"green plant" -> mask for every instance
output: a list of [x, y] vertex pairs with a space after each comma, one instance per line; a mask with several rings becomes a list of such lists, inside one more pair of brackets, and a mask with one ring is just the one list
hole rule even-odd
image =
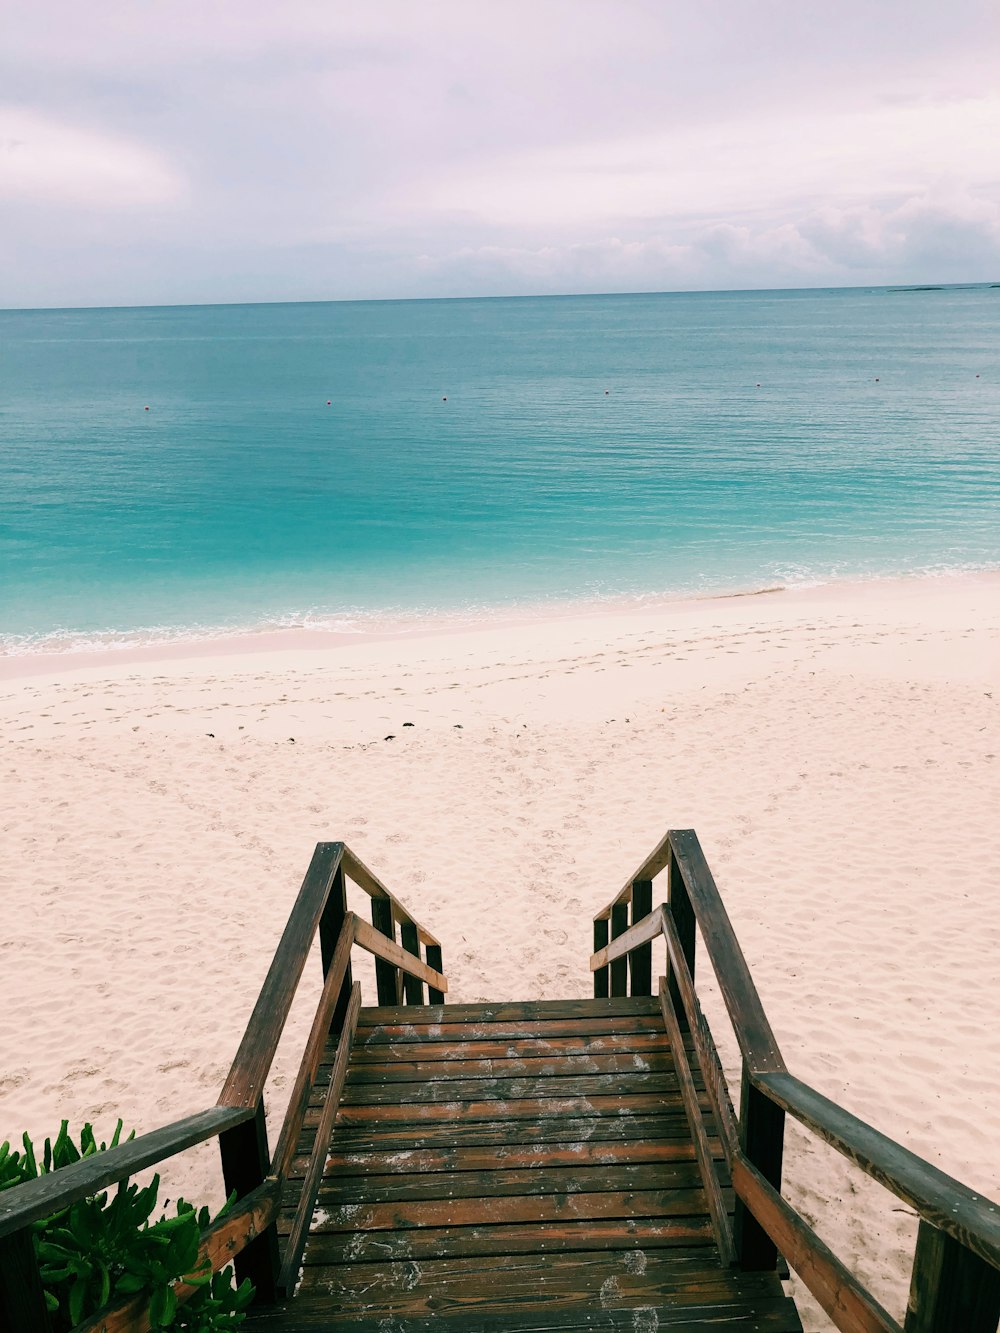
[[[82, 1199], [34, 1225], [33, 1232], [43, 1286], [56, 1333], [66, 1333], [113, 1298], [143, 1293], [149, 1296], [150, 1324], [155, 1329], [188, 1330], [192, 1333], [229, 1333], [240, 1325], [255, 1291], [248, 1280], [235, 1288], [231, 1267], [213, 1275], [199, 1255], [200, 1233], [212, 1220], [206, 1208], [199, 1209], [179, 1198], [174, 1215], [149, 1221], [157, 1203], [159, 1176], [142, 1188], [124, 1179], [110, 1197], [106, 1192]], [[23, 1135], [23, 1153], [11, 1151], [9, 1141], [0, 1145], [0, 1191], [117, 1145], [121, 1141], [122, 1123], [120, 1119], [109, 1144], [97, 1143], [91, 1124], [84, 1125], [77, 1148], [64, 1121], [54, 1143], [46, 1139], [40, 1165], [28, 1134]], [[198, 1288], [187, 1303], [178, 1305], [176, 1288], [180, 1282]]]

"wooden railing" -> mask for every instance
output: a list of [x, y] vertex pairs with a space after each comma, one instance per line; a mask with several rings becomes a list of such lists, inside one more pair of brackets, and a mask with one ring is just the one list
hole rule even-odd
[[[203, 1141], [218, 1136], [226, 1191], [236, 1195], [235, 1205], [202, 1234], [201, 1255], [215, 1271], [234, 1261], [238, 1280], [248, 1276], [256, 1286], [256, 1300], [267, 1302], [294, 1288], [324, 1166], [332, 1125], [337, 1112], [360, 1003], [360, 988], [351, 975], [351, 951], [355, 944], [375, 955], [379, 1003], [422, 1004], [425, 982], [432, 1003], [442, 1003], [448, 987], [442, 971], [441, 947], [342, 842], [318, 844], [216, 1106], [0, 1193], [0, 1333], [43, 1333], [50, 1328], [32, 1238], [32, 1224]], [[263, 1098], [264, 1086], [317, 930], [320, 940], [324, 984], [272, 1159], [269, 1153]], [[279, 1256], [276, 1219], [319, 1067], [330, 1038], [336, 1039], [336, 1054], [313, 1148], [283, 1256]], [[140, 1295], [109, 1306], [77, 1328], [77, 1333], [148, 1333], [148, 1296]], [[347, 910], [346, 885], [348, 879], [372, 898], [373, 926]], [[178, 1287], [178, 1300], [191, 1296], [193, 1288]], [[402, 943], [394, 940], [398, 924]]]
[[[594, 953], [591, 958], [595, 996], [617, 996], [631, 994], [651, 995], [652, 939], [664, 936], [668, 964], [658, 992], [706, 1190], [715, 1236], [724, 1262], [755, 1270], [774, 1268], [781, 1253], [843, 1333], [996, 1333], [1000, 1316], [1000, 1206], [974, 1192], [865, 1123], [788, 1072], [713, 877], [693, 830], [670, 831], [594, 923]], [[787, 1112], [912, 1207], [920, 1217], [906, 1317], [902, 1328], [821, 1241], [781, 1193], [784, 1120]], [[698, 930], [716, 976], [742, 1056], [742, 1085], [739, 1116], [735, 1111], [712, 1033], [701, 1009], [694, 983], [696, 934]], [[683, 1038], [687, 1033], [714, 1117], [736, 1199], [732, 1226], [707, 1138]], [[667, 901], [653, 909], [652, 882], [664, 870], [668, 874]]]

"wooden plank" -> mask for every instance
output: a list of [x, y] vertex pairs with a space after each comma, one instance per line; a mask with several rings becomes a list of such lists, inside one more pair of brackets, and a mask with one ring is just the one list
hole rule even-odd
[[[647, 996], [652, 994], [652, 943], [646, 943], [636, 950], [629, 956], [630, 990], [633, 996]], [[653, 884], [649, 878], [634, 881], [631, 908], [631, 920], [634, 926], [652, 913]]]
[[669, 1072], [673, 1070], [674, 1055], [663, 1044], [659, 1050], [632, 1053], [519, 1058], [500, 1056], [493, 1058], [437, 1060], [425, 1058], [407, 1063], [377, 1064], [373, 1062], [351, 1063], [351, 1084], [390, 1084], [411, 1082], [444, 1081], [493, 1077], [503, 1079], [522, 1077], [534, 1079], [602, 1075]]
[[721, 1190], [688, 1062], [683, 1047], [678, 1023], [665, 978], [660, 981], [659, 996], [668, 1036], [675, 1045], [676, 1066], [685, 1108], [692, 1135], [699, 1170], [721, 1262], [725, 1268], [732, 1264], [735, 1256], [727, 1211], [722, 1198]]
[[295, 1153], [313, 1084], [326, 1051], [333, 1016], [348, 972], [351, 950], [354, 940], [352, 922], [345, 919], [334, 954], [331, 959], [324, 986], [295, 1080], [273, 1158], [273, 1174], [284, 1176]]
[[[637, 1322], [635, 1309], [602, 1308], [599, 1300], [589, 1308], [524, 1311], [514, 1315], [473, 1315], [394, 1317], [357, 1318], [351, 1321], [351, 1333], [577, 1333], [592, 1329], [605, 1333], [639, 1333], [655, 1329], [662, 1333], [718, 1333], [721, 1328], [734, 1333], [801, 1333], [801, 1325], [792, 1301], [782, 1296], [764, 1297], [751, 1304], [730, 1299], [709, 1302], [697, 1307], [667, 1304], [643, 1307], [642, 1322]], [[328, 1301], [308, 1302], [301, 1297], [279, 1316], [257, 1315], [247, 1327], [255, 1331], [272, 1328], [283, 1333], [328, 1333], [331, 1326]]]
[[235, 1057], [219, 1098], [219, 1105], [253, 1108], [260, 1096], [291, 1006], [292, 1001], [331, 889], [346, 850], [342, 843], [318, 843]]
[[668, 1053], [670, 1047], [662, 1030], [629, 1035], [562, 1037], [472, 1041], [434, 1042], [432, 1051], [422, 1042], [386, 1043], [365, 1048], [355, 1047], [352, 1054], [352, 1071], [371, 1064], [457, 1061], [542, 1058], [553, 1057], [646, 1054]]
[[503, 1101], [552, 1097], [560, 1099], [613, 1095], [620, 1097], [641, 1094], [676, 1092], [679, 1086], [676, 1073], [659, 1071], [552, 1078], [477, 1078], [446, 1080], [439, 1083], [427, 1082], [374, 1084], [349, 1080], [343, 1095], [343, 1106], [370, 1106], [399, 1105], [411, 1107], [419, 1103], [452, 1102], [472, 1102], [492, 1099]]
[[[514, 1144], [537, 1144], [562, 1141], [617, 1142], [688, 1137], [689, 1132], [683, 1108], [679, 1104], [665, 1113], [649, 1114], [590, 1116], [583, 1118], [526, 1118], [522, 1120], [447, 1121], [389, 1125], [377, 1120], [355, 1127], [338, 1122], [335, 1146], [347, 1152], [374, 1147], [381, 1151], [465, 1146], [472, 1147]], [[308, 1126], [303, 1132], [303, 1143], [311, 1137]]]
[[842, 1333], [901, 1333], [900, 1327], [833, 1254], [815, 1233], [753, 1165], [740, 1154], [732, 1165], [733, 1185], [737, 1195], [760, 1223], [782, 1254]]
[[[696, 952], [696, 916], [682, 871], [672, 846], [668, 862], [668, 902], [662, 914], [664, 921], [671, 923], [680, 946], [680, 952], [689, 975], [693, 979], [695, 974]], [[673, 960], [669, 958], [667, 970], [669, 996], [673, 1010], [679, 1017], [680, 1026], [685, 1026], [686, 1019], [674, 970]]]
[[603, 1250], [550, 1255], [502, 1255], [408, 1262], [372, 1263], [325, 1268], [309, 1267], [304, 1272], [299, 1296], [307, 1303], [325, 1293], [344, 1320], [361, 1315], [399, 1316], [464, 1314], [474, 1317], [489, 1313], [515, 1316], [523, 1309], [578, 1308], [595, 1304], [603, 1308], [634, 1309], [665, 1302], [683, 1307], [739, 1299], [748, 1303], [775, 1296], [774, 1282], [759, 1274], [740, 1274], [721, 1270], [714, 1257], [703, 1248], [645, 1252], [637, 1248], [622, 1252]]
[[[51, 1327], [34, 1248], [33, 1234], [29, 1228], [8, 1234], [0, 1239], [0, 1333], [48, 1333]], [[24, 1186], [20, 1185], [11, 1189], [11, 1194]]]
[[[375, 965], [378, 1005], [396, 1006], [401, 1002], [402, 979], [398, 969], [376, 957]], [[372, 925], [395, 944], [395, 926], [391, 904], [387, 899], [378, 897], [371, 900]]]
[[[425, 956], [428, 966], [440, 973], [443, 971], [442, 947], [437, 944], [426, 944], [425, 949]], [[428, 986], [428, 1000], [431, 1005], [441, 1005], [444, 1001], [444, 993], [432, 986]]]
[[[595, 998], [608, 998], [610, 993], [609, 970], [606, 965], [599, 968], [593, 968], [593, 989]], [[609, 921], [605, 919], [596, 919], [593, 924], [593, 946], [595, 955], [600, 953], [608, 943], [609, 937]]]
[[[740, 1151], [776, 1192], [780, 1193], [783, 1159], [784, 1111], [765, 1097], [751, 1082], [744, 1063], [741, 1098]], [[778, 1249], [764, 1225], [743, 1201], [738, 1201], [735, 1210], [733, 1232], [738, 1261], [744, 1269], [766, 1270], [775, 1268], [778, 1261]]]
[[595, 952], [589, 960], [590, 970], [595, 972], [619, 961], [632, 951], [658, 937], [662, 932], [661, 916], [658, 912], [651, 912], [627, 929], [617, 935], [604, 947]]
[[462, 1119], [467, 1122], [478, 1120], [534, 1120], [545, 1117], [569, 1118], [583, 1116], [625, 1116], [668, 1112], [683, 1109], [679, 1091], [670, 1093], [632, 1094], [627, 1097], [612, 1095], [594, 1095], [587, 1097], [558, 1097], [497, 1100], [410, 1103], [405, 1106], [391, 1105], [341, 1105], [342, 1124], [367, 1126]]
[[[235, 1205], [223, 1216], [202, 1232], [199, 1257], [214, 1273], [231, 1263], [234, 1255], [242, 1250], [273, 1224], [278, 1209], [279, 1185], [276, 1179], [266, 1181], [252, 1194]], [[140, 1293], [134, 1297], [106, 1307], [88, 1320], [74, 1328], [73, 1333], [149, 1333], [148, 1293]], [[173, 1288], [179, 1305], [185, 1303], [199, 1288], [193, 1285], [180, 1283]]]
[[418, 1228], [372, 1232], [349, 1231], [327, 1234], [312, 1233], [304, 1258], [304, 1265], [402, 1260], [479, 1255], [564, 1253], [584, 1249], [647, 1250], [701, 1245], [716, 1254], [708, 1214], [588, 1220], [585, 1226], [576, 1221], [534, 1223], [452, 1229]]
[[365, 1048], [399, 1042], [500, 1040], [562, 1036], [662, 1033], [662, 1020], [659, 1015], [613, 1016], [604, 1018], [578, 1019], [527, 1020], [507, 1022], [444, 1022], [431, 1024], [401, 1023], [370, 1027], [359, 1033], [358, 1042]]
[[641, 1164], [538, 1166], [515, 1168], [416, 1173], [402, 1167], [390, 1175], [353, 1177], [326, 1176], [320, 1188], [319, 1199], [325, 1208], [353, 1203], [481, 1198], [517, 1195], [537, 1195], [618, 1192], [645, 1190], [696, 1189], [701, 1183], [698, 1164], [690, 1162], [647, 1162]]
[[784, 1072], [785, 1065], [730, 920], [694, 830], [673, 830], [668, 834], [678, 870], [702, 935], [703, 942], [719, 983], [742, 1055], [754, 1072]]
[[739, 1145], [739, 1126], [725, 1077], [711, 1031], [702, 1011], [679, 936], [670, 913], [663, 909], [663, 929], [671, 968], [674, 989], [684, 1007], [688, 1022], [688, 1031], [684, 1039], [694, 1047], [701, 1076], [708, 1091], [722, 1140], [726, 1148], [727, 1158], [731, 1160]]
[[342, 1231], [396, 1230], [410, 1228], [472, 1228], [505, 1224], [571, 1220], [657, 1218], [706, 1214], [704, 1191], [699, 1187], [691, 1189], [606, 1191], [570, 1195], [556, 1194], [406, 1201], [344, 1205], [327, 1210], [318, 1217], [314, 1229], [318, 1233]]
[[412, 917], [401, 905], [395, 897], [374, 874], [350, 849], [344, 847], [344, 866], [346, 874], [356, 885], [373, 898], [383, 898], [389, 902], [395, 920], [409, 919], [417, 928], [421, 941], [426, 945], [436, 945], [440, 943], [430, 932]]
[[0, 1238], [10, 1235], [82, 1198], [95, 1194], [124, 1178], [156, 1164], [253, 1117], [254, 1110], [219, 1106], [189, 1116], [103, 1152], [93, 1155], [0, 1193]]
[[955, 1329], [967, 1333], [996, 1333], [1000, 1319], [1000, 1272], [943, 1231], [921, 1219], [919, 1228], [904, 1327], [905, 1333], [951, 1333]]
[[448, 991], [447, 979], [400, 946], [388, 940], [364, 920], [355, 916], [354, 921], [355, 941], [369, 952], [401, 969], [404, 973], [422, 979], [443, 993]]
[[789, 1073], [754, 1076], [753, 1083], [760, 1092], [797, 1119], [902, 1200], [916, 1209], [922, 1217], [995, 1267], [1000, 1269], [1000, 1206], [931, 1165]]
[[[404, 950], [415, 957], [420, 961], [420, 941], [417, 927], [411, 921], [403, 921], [400, 925], [401, 945]], [[424, 1001], [423, 984], [419, 977], [408, 974], [403, 977], [404, 996], [406, 1005], [422, 1005]]]
[[[319, 933], [322, 967], [325, 978], [334, 963], [344, 930], [349, 920], [354, 921], [354, 916], [348, 912], [344, 871], [342, 863], [336, 869], [319, 925]], [[350, 956], [348, 951], [344, 980], [331, 1017], [330, 1028], [331, 1034], [339, 1034], [343, 1027], [350, 998], [352, 983]]]
[[[258, 1102], [252, 1119], [222, 1133], [219, 1142], [226, 1196], [235, 1194], [237, 1202], [255, 1195], [268, 1177], [270, 1167], [264, 1106], [262, 1097]], [[234, 1267], [238, 1283], [248, 1278], [257, 1290], [257, 1301], [268, 1302], [275, 1300], [279, 1262], [277, 1231], [272, 1224], [255, 1237], [235, 1258]]]
[[[628, 966], [626, 957], [619, 957], [610, 962], [610, 991], [612, 997], [628, 995]], [[628, 902], [624, 901], [611, 908], [610, 933], [612, 942], [628, 930]]]
[[431, 1027], [442, 1023], [470, 1022], [480, 1024], [496, 1022], [506, 1023], [547, 1019], [582, 1019], [647, 1016], [659, 1022], [659, 1009], [656, 1000], [650, 997], [632, 997], [624, 996], [604, 999], [568, 999], [426, 1005], [418, 1016], [408, 1006], [363, 1006], [359, 1018], [359, 1029], [402, 1023]]
[[[618, 1141], [560, 1141], [547, 1143], [506, 1144], [491, 1146], [456, 1146], [427, 1149], [350, 1151], [339, 1150], [337, 1136], [327, 1158], [327, 1174], [334, 1173], [339, 1177], [364, 1177], [407, 1172], [488, 1171], [502, 1169], [651, 1163], [673, 1161], [695, 1162], [693, 1143], [685, 1139]], [[717, 1140], [713, 1149], [718, 1154], [720, 1150]]]
[[325, 1165], [327, 1151], [347, 1071], [349, 1054], [360, 1006], [360, 984], [354, 983], [341, 1037], [336, 1061], [319, 1122], [312, 1154], [301, 1191], [293, 1225], [286, 1244], [278, 1284], [285, 1294], [293, 1292], [301, 1259]]

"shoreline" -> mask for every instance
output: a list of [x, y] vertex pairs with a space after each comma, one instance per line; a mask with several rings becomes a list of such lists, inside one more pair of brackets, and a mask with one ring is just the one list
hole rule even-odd
[[[110, 643], [94, 646], [0, 652], [0, 682], [71, 672], [166, 663], [198, 662], [206, 659], [339, 650], [382, 644], [479, 633], [506, 632], [607, 618], [617, 620], [645, 616], [661, 621], [673, 615], [682, 617], [707, 607], [718, 607], [723, 615], [745, 603], [760, 604], [779, 601], [799, 609], [809, 605], [885, 596], [906, 599], [940, 588], [993, 587], [1000, 597], [1000, 568], [882, 576], [683, 594], [648, 594], [600, 599], [524, 602], [515, 606], [416, 614], [412, 620], [395, 619], [387, 612], [385, 624], [355, 629], [324, 628], [296, 625], [239, 630], [206, 630], [203, 634], [178, 631], [176, 635], [143, 642]], [[144, 631], [121, 631], [125, 635]]]

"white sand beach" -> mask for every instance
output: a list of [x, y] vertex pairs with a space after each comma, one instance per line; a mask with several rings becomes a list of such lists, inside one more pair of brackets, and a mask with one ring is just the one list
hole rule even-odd
[[[0, 932], [0, 1138], [54, 1131], [61, 1117], [149, 1129], [214, 1102], [316, 840], [343, 839], [442, 941], [451, 1001], [587, 996], [592, 920], [668, 827], [695, 827], [713, 868], [790, 1069], [967, 1184], [1000, 1198], [1000, 576], [860, 584], [619, 610], [603, 608], [515, 624], [364, 641], [283, 638], [202, 649], [4, 661], [0, 697], [4, 931]], [[818, 1142], [789, 1127], [786, 1192], [831, 1246], [898, 1317], [904, 1305], [915, 1225], [911, 1212]], [[203, 1148], [170, 1170], [170, 1192], [218, 1198], [214, 1150]], [[280, 1117], [290, 1050], [310, 1017], [300, 1004], [268, 1096]], [[807, 1329], [827, 1327], [810, 1303], [802, 1301]]]

